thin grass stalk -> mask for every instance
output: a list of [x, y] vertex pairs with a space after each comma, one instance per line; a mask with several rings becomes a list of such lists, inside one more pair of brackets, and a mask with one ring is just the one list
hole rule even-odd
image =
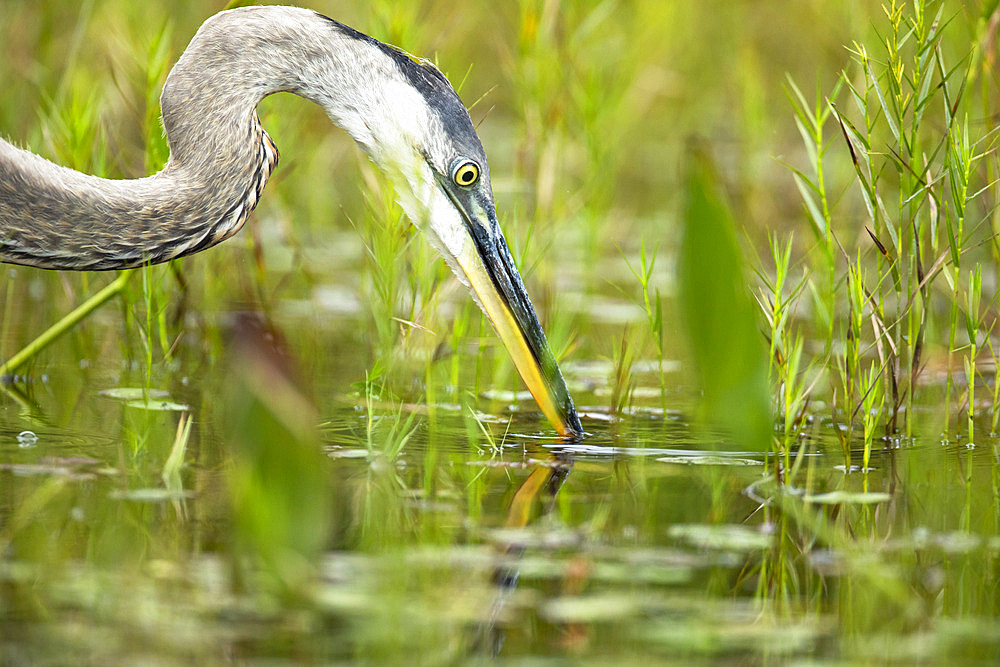
[[645, 238], [640, 239], [639, 264], [635, 266], [625, 258], [627, 267], [639, 283], [641, 289], [640, 304], [645, 314], [650, 334], [655, 344], [657, 360], [658, 378], [660, 385], [661, 409], [665, 412], [667, 408], [667, 387], [663, 364], [664, 357], [662, 303], [659, 290], [655, 290], [655, 297], [651, 293], [650, 286], [658, 252], [658, 246], [654, 247], [647, 258]]
[[108, 285], [58, 321], [21, 350], [12, 356], [0, 366], [0, 377], [11, 373], [19, 368], [87, 317], [95, 310], [114, 297], [122, 293], [134, 271], [124, 271], [119, 274], [117, 278]]
[[817, 92], [816, 100], [811, 110], [803, 95], [792, 79], [788, 77], [789, 96], [796, 114], [796, 124], [803, 139], [813, 170], [813, 179], [793, 168], [793, 175], [810, 217], [814, 234], [822, 249], [823, 263], [823, 283], [816, 292], [816, 301], [823, 306], [816, 309], [825, 338], [824, 356], [829, 356], [832, 348], [835, 318], [836, 254], [836, 242], [833, 231], [833, 222], [826, 184], [824, 159], [830, 145], [824, 135], [825, 124], [831, 115], [831, 100], [837, 99], [843, 81], [838, 81], [832, 93], [826, 99]]
[[980, 306], [982, 287], [981, 265], [977, 264], [969, 275], [965, 321], [969, 342], [967, 355], [965, 359], [965, 367], [968, 386], [967, 431], [968, 441], [971, 445], [974, 441], [975, 390], [976, 386], [977, 360], [979, 350], [978, 339], [978, 333], [981, 323]]
[[881, 424], [885, 402], [884, 398], [882, 378], [883, 374], [877, 364], [873, 362], [863, 380], [862, 414], [864, 441], [862, 468], [865, 490], [867, 492], [868, 474], [870, 470], [871, 453], [875, 435]]
[[990, 355], [993, 365], [993, 375], [994, 373], [991, 401], [991, 424], [990, 437], [997, 438], [998, 428], [998, 420], [1000, 420], [1000, 380], [1000, 352], [1000, 348], [994, 345], [992, 333], [999, 321], [995, 317], [989, 329], [984, 336]]

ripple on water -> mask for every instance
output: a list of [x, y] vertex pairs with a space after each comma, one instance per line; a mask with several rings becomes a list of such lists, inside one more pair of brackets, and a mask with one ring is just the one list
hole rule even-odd
[[114, 440], [103, 434], [82, 432], [69, 429], [60, 429], [49, 427], [32, 426], [32, 429], [6, 428], [0, 429], [0, 462], [17, 462], [35, 459], [46, 456], [57, 456], [63, 458], [75, 457], [101, 459], [112, 455], [117, 458], [117, 446]]

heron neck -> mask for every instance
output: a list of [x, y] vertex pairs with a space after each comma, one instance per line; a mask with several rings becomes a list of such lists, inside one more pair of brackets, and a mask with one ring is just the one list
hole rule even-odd
[[379, 98], [356, 73], [381, 66], [375, 50], [365, 43], [338, 35], [324, 18], [311, 11], [284, 7], [256, 7], [219, 13], [201, 27], [167, 78], [161, 98], [163, 122], [171, 154], [165, 169], [150, 177], [128, 180], [103, 179], [62, 167], [0, 140], [0, 261], [52, 269], [95, 270], [121, 269], [166, 261], [205, 249], [237, 233], [251, 213], [278, 158], [276, 148], [257, 120], [256, 106], [265, 95], [289, 91], [321, 104], [332, 119], [369, 150], [375, 145], [368, 121]]

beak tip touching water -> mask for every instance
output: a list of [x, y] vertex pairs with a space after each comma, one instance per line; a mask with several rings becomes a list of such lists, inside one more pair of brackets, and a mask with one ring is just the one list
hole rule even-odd
[[516, 368], [544, 414], [562, 437], [577, 439], [583, 436], [583, 429], [578, 414], [563, 377], [499, 227], [494, 225], [492, 243], [472, 231], [476, 249], [474, 256], [461, 261], [473, 291], [509, 354]]
[[[544, 372], [543, 376], [556, 409], [555, 418], [548, 415], [550, 420], [556, 428], [561, 437], [574, 440], [582, 438], [584, 434], [583, 428], [575, 406], [558, 366], [553, 362], [551, 368]], [[542, 401], [536, 396], [536, 400], [542, 405]]]
[[561, 436], [569, 439], [576, 440], [582, 439], [584, 432], [580, 419], [576, 410], [571, 401], [566, 418], [566, 428], [564, 432], [560, 432]]
[[[469, 190], [457, 189], [442, 175], [438, 175], [439, 185], [461, 218], [451, 224], [461, 224], [472, 243], [464, 243], [451, 254], [453, 269], [462, 276], [477, 302], [490, 321], [519, 373], [544, 414], [562, 437], [575, 439], [583, 436], [583, 428], [566, 384], [500, 228], [491, 197]], [[444, 231], [450, 238], [455, 238], [455, 229], [449, 228]]]

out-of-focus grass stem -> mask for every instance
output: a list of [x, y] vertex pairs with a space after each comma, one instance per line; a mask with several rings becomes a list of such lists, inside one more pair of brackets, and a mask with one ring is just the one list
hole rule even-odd
[[654, 247], [647, 258], [645, 237], [640, 242], [639, 262], [637, 267], [625, 259], [628, 268], [639, 283], [641, 288], [641, 304], [645, 313], [650, 333], [656, 346], [658, 377], [660, 385], [661, 403], [662, 410], [666, 410], [667, 400], [666, 396], [667, 390], [663, 364], [664, 359], [662, 301], [659, 290], [655, 289], [655, 295], [651, 294], [650, 285], [657, 255], [658, 247]]

